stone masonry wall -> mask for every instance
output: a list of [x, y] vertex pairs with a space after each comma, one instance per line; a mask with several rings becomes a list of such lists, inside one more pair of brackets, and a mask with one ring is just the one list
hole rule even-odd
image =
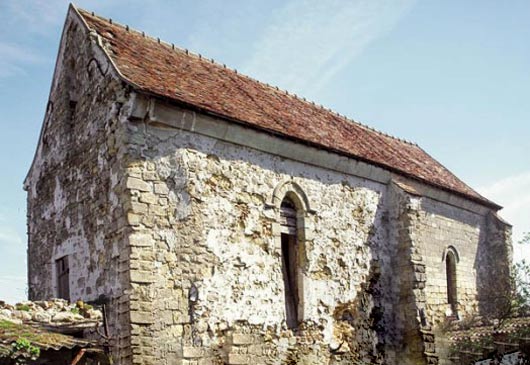
[[[465, 255], [458, 267], [458, 294], [463, 314], [476, 309], [475, 273], [477, 247], [483, 240], [478, 233], [486, 227], [484, 208], [475, 213], [401, 190], [398, 186], [382, 184], [302, 163], [180, 129], [179, 123], [193, 126], [202, 115], [175, 107], [163, 117], [174, 121], [168, 124], [134, 112], [129, 125], [129, 153], [127, 157], [127, 186], [131, 195], [127, 216], [131, 230], [131, 314], [134, 363], [156, 363], [163, 357], [168, 364], [222, 363], [241, 364], [252, 362], [267, 364], [290, 363], [340, 364], [360, 360], [370, 363], [438, 363], [433, 325], [445, 318], [446, 301], [445, 272], [440, 273], [442, 252], [450, 245]], [[278, 217], [280, 201], [289, 194], [298, 200], [298, 222], [301, 263], [299, 271], [302, 301], [300, 329], [295, 334], [285, 325], [285, 316]]]
[[111, 343], [116, 358], [126, 358], [129, 347], [128, 299], [125, 291], [128, 287], [128, 251], [122, 195], [125, 191], [120, 174], [122, 170], [120, 160], [125, 151], [124, 134], [121, 125], [121, 114], [126, 108], [127, 93], [121, 82], [110, 76], [109, 66], [105, 58], [96, 52], [95, 39], [91, 37], [77, 18], [70, 16], [66, 24], [42, 134], [35, 158], [25, 183], [25, 188], [28, 192], [28, 267], [29, 299], [34, 300], [46, 300], [57, 296], [56, 260], [68, 254], [70, 299], [89, 301], [103, 300], [108, 302], [108, 318], [110, 327]]
[[[416, 224], [412, 228], [414, 233], [418, 238], [420, 252], [425, 270], [424, 309], [425, 319], [422, 329], [423, 344], [428, 356], [435, 355], [440, 365], [450, 363], [444, 329], [446, 320], [463, 319], [467, 320], [480, 315], [489, 318], [497, 318], [495, 311], [502, 307], [502, 293], [509, 288], [509, 273], [511, 262], [511, 246], [510, 227], [491, 212], [484, 215], [465, 210], [423, 197]], [[456, 279], [457, 313], [453, 313], [448, 302], [448, 290], [446, 264], [446, 256], [449, 249], [456, 254]]]
[[[134, 231], [131, 236], [131, 311], [134, 363], [195, 364], [199, 363], [258, 364], [303, 363], [320, 364], [351, 363], [354, 359], [370, 362], [382, 362], [381, 341], [377, 332], [383, 295], [379, 295], [378, 277], [381, 271], [390, 272], [389, 260], [380, 261], [377, 253], [384, 244], [387, 232], [383, 224], [385, 186], [184, 131], [133, 120], [129, 126], [131, 146], [127, 172], [127, 186], [132, 194], [127, 219]], [[297, 193], [301, 201], [299, 227], [302, 231], [301, 246], [302, 325], [297, 337], [286, 326], [278, 225], [279, 205], [274, 204], [275, 188], [278, 202], [287, 194]], [[178, 117], [187, 117], [183, 110]]]
[[486, 218], [475, 213], [457, 209], [448, 205], [425, 198], [423, 198], [420, 222], [415, 228], [421, 240], [426, 266], [427, 317], [430, 323], [438, 324], [446, 319], [446, 313], [450, 312], [447, 293], [447, 278], [445, 257], [449, 248], [457, 252], [456, 274], [457, 285], [458, 315], [462, 318], [478, 312], [477, 301], [477, 262], [479, 253], [478, 248], [486, 238]]
[[[444, 254], [450, 246], [458, 252], [457, 281], [460, 315], [477, 311], [482, 288], [490, 286], [496, 274], [505, 277], [510, 263], [509, 226], [483, 207], [473, 212], [426, 197], [389, 180], [390, 173], [343, 158], [337, 164], [362, 170], [363, 178], [240, 145], [194, 132], [194, 124], [202, 119], [214, 135], [222, 121], [177, 107], [159, 109], [169, 124], [153, 115], [151, 100], [130, 91], [114, 72], [93, 34], [88, 34], [77, 16], [71, 13], [67, 21], [45, 121], [36, 156], [25, 184], [28, 194], [28, 276], [31, 300], [47, 299], [57, 295], [56, 259], [69, 255], [71, 300], [108, 300], [113, 354], [118, 364], [348, 364], [361, 362], [373, 364], [437, 363], [431, 325], [443, 321], [448, 306]], [[297, 206], [300, 303], [300, 327], [295, 332], [286, 326], [279, 217], [281, 200], [288, 195]], [[264, 140], [280, 145], [284, 140], [269, 138]]]
[[478, 249], [480, 254], [477, 258], [477, 285], [479, 304], [479, 311], [483, 315], [501, 319], [512, 314], [510, 311], [512, 298], [510, 294], [512, 284], [510, 280], [513, 250], [512, 243], [512, 227], [500, 218], [497, 214], [490, 212], [486, 218], [486, 222], [487, 228], [486, 232], [487, 238]]
[[421, 198], [417, 196], [413, 196], [405, 192], [398, 184], [392, 183], [389, 189], [390, 200], [389, 215], [390, 242], [394, 242], [395, 251], [392, 257], [394, 272], [393, 280], [388, 287], [397, 292], [394, 298], [397, 302], [393, 305], [396, 310], [392, 312], [396, 329], [391, 338], [387, 341], [392, 352], [392, 357], [387, 349], [387, 357], [390, 364], [432, 364], [436, 362], [428, 361], [434, 352], [430, 343], [435, 340], [428, 340], [430, 328], [426, 325], [424, 320], [426, 299], [425, 287], [426, 275], [426, 265], [421, 247], [421, 242], [415, 229], [418, 224], [420, 214]]

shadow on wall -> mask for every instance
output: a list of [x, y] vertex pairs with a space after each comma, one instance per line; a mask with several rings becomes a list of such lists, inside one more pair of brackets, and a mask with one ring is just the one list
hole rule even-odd
[[504, 319], [514, 315], [513, 296], [511, 279], [512, 261], [511, 226], [498, 217], [495, 213], [490, 212], [486, 218], [487, 230], [480, 242], [476, 257], [477, 283], [480, 315], [488, 319]]
[[337, 340], [339, 344], [337, 348], [331, 349], [331, 353], [336, 355], [345, 361], [368, 361], [374, 364], [378, 364], [384, 362], [384, 339], [382, 336], [384, 330], [383, 319], [383, 310], [377, 301], [381, 294], [381, 287], [380, 282], [381, 274], [379, 262], [373, 259], [370, 264], [370, 272], [365, 282], [360, 285], [360, 289], [357, 293], [355, 300], [345, 303], [339, 303], [334, 310], [333, 317], [335, 321], [334, 328], [334, 336]]

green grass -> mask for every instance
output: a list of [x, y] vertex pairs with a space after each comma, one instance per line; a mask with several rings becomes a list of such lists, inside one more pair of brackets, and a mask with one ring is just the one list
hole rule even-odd
[[20, 339], [26, 340], [30, 342], [36, 342], [44, 344], [53, 344], [68, 338], [69, 337], [58, 333], [47, 332], [24, 324], [19, 324], [4, 320], [0, 320], [0, 342], [11, 342], [13, 343]]
[[31, 309], [28, 305], [24, 304], [17, 304], [16, 308], [17, 310], [26, 311], [30, 311]]
[[[35, 359], [39, 357], [40, 353], [40, 347], [33, 345], [33, 342], [37, 342], [52, 343], [58, 340], [55, 334], [49, 334], [47, 333], [23, 324], [19, 324], [4, 320], [0, 320], [0, 340], [4, 345], [0, 355], [15, 358], [21, 357]], [[10, 344], [11, 347], [8, 351], [6, 344]]]

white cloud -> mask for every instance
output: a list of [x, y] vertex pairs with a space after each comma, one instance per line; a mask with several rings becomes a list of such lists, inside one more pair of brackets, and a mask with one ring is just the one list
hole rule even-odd
[[38, 33], [44, 33], [48, 31], [50, 27], [60, 25], [64, 20], [68, 3], [66, 0], [15, 0], [17, 1], [10, 0], [5, 2], [6, 10], [5, 10], [9, 15], [9, 21], [12, 23], [24, 24], [26, 30]]
[[280, 85], [285, 89], [306, 95], [314, 94], [336, 74], [364, 51], [369, 44], [392, 29], [414, 4], [414, 0], [363, 0], [347, 1], [294, 0], [287, 3], [274, 17], [255, 46], [254, 52], [243, 71], [261, 80]]
[[504, 207], [500, 212], [501, 216], [513, 225], [514, 258], [517, 260], [524, 258], [530, 261], [530, 247], [527, 245], [516, 245], [523, 237], [524, 232], [530, 232], [530, 172], [524, 173], [504, 178], [488, 186], [485, 186], [477, 189], [480, 193]]
[[31, 1], [25, 0], [7, 0], [0, 2], [0, 79], [27, 74], [26, 67], [47, 61], [38, 46], [43, 43], [43, 39], [55, 33], [53, 29], [59, 26], [64, 19], [67, 2], [63, 0], [35, 0]]
[[14, 44], [0, 42], [0, 78], [3, 78], [25, 73], [24, 66], [43, 62], [43, 58], [36, 55], [28, 49]]

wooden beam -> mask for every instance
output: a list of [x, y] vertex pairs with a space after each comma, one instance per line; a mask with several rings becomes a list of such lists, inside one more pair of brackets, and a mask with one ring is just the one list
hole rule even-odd
[[74, 358], [71, 363], [71, 365], [75, 365], [78, 364], [78, 363], [84, 355], [86, 351], [86, 349], [80, 349], [76, 356]]
[[506, 346], [513, 347], [517, 347], [520, 345], [517, 343], [511, 343], [498, 341], [494, 341], [493, 344], [495, 345]]

